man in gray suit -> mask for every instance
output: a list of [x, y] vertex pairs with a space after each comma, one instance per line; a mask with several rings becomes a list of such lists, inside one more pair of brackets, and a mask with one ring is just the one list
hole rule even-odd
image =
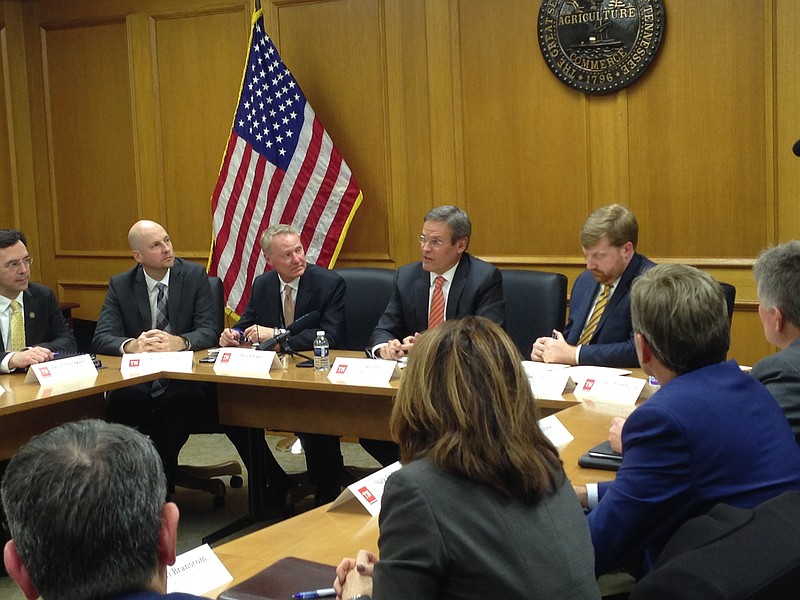
[[758, 257], [753, 270], [756, 281], [759, 301], [759, 313], [767, 340], [782, 350], [778, 353], [765, 357], [753, 367], [752, 374], [767, 387], [785, 413], [797, 440], [800, 445], [800, 292], [800, 241], [791, 241], [766, 250]]
[[[129, 231], [128, 239], [136, 266], [111, 278], [106, 298], [100, 313], [92, 345], [95, 351], [102, 354], [117, 355], [142, 352], [167, 352], [200, 350], [214, 346], [220, 334], [215, 325], [210, 285], [205, 271], [201, 266], [175, 257], [170, 237], [162, 226], [152, 221], [142, 220], [134, 224]], [[218, 422], [216, 411], [216, 397], [213, 385], [204, 382], [161, 380], [112, 391], [108, 395], [107, 420], [135, 427], [150, 436], [163, 460], [166, 472], [172, 483], [186, 483], [176, 479], [179, 451], [192, 432]]]

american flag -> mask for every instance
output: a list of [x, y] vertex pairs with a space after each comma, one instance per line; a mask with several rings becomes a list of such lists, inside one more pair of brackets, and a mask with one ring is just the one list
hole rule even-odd
[[227, 307], [236, 314], [242, 314], [249, 298], [250, 285], [255, 276], [264, 272], [267, 266], [258, 242], [261, 233], [271, 225], [278, 223], [291, 224], [299, 231], [309, 262], [330, 268], [336, 260], [351, 221], [362, 199], [361, 191], [345, 163], [264, 29], [263, 12], [259, 8], [254, 15], [247, 64], [233, 126], [212, 200], [214, 238], [208, 273], [222, 277], [227, 299]]

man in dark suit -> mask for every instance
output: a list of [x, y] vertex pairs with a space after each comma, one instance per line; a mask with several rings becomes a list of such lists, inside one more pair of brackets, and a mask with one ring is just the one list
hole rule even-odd
[[[112, 355], [127, 353], [201, 350], [213, 346], [220, 335], [214, 323], [212, 296], [206, 272], [198, 265], [175, 257], [170, 237], [160, 224], [142, 219], [131, 227], [128, 238], [136, 266], [111, 278], [106, 298], [100, 313], [92, 345], [95, 352]], [[153, 439], [172, 483], [193, 487], [177, 469], [179, 451], [191, 433], [218, 422], [215, 390], [212, 384], [202, 382], [161, 380], [112, 391], [108, 394], [107, 407], [108, 420], [136, 427]], [[232, 439], [245, 458], [246, 435], [240, 440]]]
[[569, 318], [563, 333], [554, 330], [553, 337], [543, 337], [536, 340], [531, 351], [531, 361], [577, 365], [597, 365], [613, 367], [638, 367], [631, 326], [630, 305], [630, 288], [635, 278], [655, 264], [636, 252], [638, 240], [638, 224], [632, 211], [626, 206], [615, 204], [596, 209], [585, 221], [580, 236], [587, 268], [576, 280], [571, 293]]
[[[505, 304], [500, 271], [494, 266], [467, 253], [472, 229], [471, 222], [466, 212], [457, 206], [444, 205], [432, 209], [425, 215], [421, 234], [419, 238], [422, 260], [399, 268], [396, 273], [393, 294], [368, 343], [375, 358], [399, 360], [410, 351], [419, 333], [444, 321], [470, 315], [485, 317], [505, 326]], [[385, 467], [399, 458], [397, 444], [383, 440], [360, 439], [362, 446]]]
[[[324, 330], [331, 347], [335, 348], [343, 342], [345, 335], [345, 282], [337, 273], [307, 262], [304, 248], [297, 231], [289, 225], [277, 224], [267, 229], [261, 236], [260, 243], [267, 262], [274, 269], [255, 278], [248, 304], [235, 329], [224, 329], [219, 340], [219, 346], [236, 346], [246, 342], [260, 343], [273, 338], [298, 318], [310, 312], [319, 312], [319, 323], [311, 323], [308, 328], [291, 336], [289, 342], [292, 349], [298, 351], [311, 349], [317, 330]], [[318, 505], [332, 501], [340, 493], [344, 467], [338, 437], [318, 434], [298, 433], [304, 449], [310, 482], [317, 485], [315, 499]], [[267, 459], [267, 474], [271, 482], [273, 503], [281, 505], [293, 483], [270, 453]]]
[[2, 329], [0, 340], [0, 373], [6, 373], [53, 359], [55, 352], [73, 352], [77, 350], [76, 340], [64, 318], [54, 293], [45, 286], [30, 282], [30, 266], [33, 260], [27, 250], [27, 239], [21, 231], [3, 228], [0, 232], [0, 322]]
[[615, 481], [574, 487], [584, 507], [589, 508], [588, 519], [594, 545], [597, 575], [639, 561], [643, 572], [650, 568], [673, 533], [688, 519], [706, 513], [719, 502], [750, 509], [786, 491], [800, 490], [800, 449], [780, 408], [761, 383], [741, 371], [735, 361], [724, 361], [729, 346], [730, 332], [722, 289], [712, 277], [693, 267], [667, 264], [654, 267], [638, 278], [631, 291], [632, 322], [641, 368], [659, 381], [662, 387], [632, 413], [622, 428], [623, 459]]
[[759, 300], [759, 311], [766, 339], [782, 351], [764, 358], [753, 367], [751, 374], [765, 385], [783, 410], [793, 430], [796, 439], [800, 445], [800, 293], [800, 241], [791, 241], [764, 251], [757, 260], [753, 268]]
[[506, 317], [501, 274], [497, 268], [467, 253], [471, 234], [471, 222], [465, 211], [455, 206], [441, 206], [433, 209], [425, 216], [420, 240], [422, 260], [397, 269], [393, 294], [370, 339], [369, 346], [376, 358], [397, 359], [408, 353], [419, 333], [443, 321], [469, 315], [484, 316], [503, 326]]

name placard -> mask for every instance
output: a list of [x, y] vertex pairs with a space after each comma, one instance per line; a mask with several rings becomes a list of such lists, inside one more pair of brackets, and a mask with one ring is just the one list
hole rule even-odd
[[606, 378], [587, 378], [577, 384], [573, 393], [581, 401], [589, 401], [605, 403], [613, 403], [631, 405], [635, 404], [644, 387], [646, 380], [640, 378], [615, 376]]
[[232, 580], [232, 576], [207, 543], [177, 556], [176, 563], [167, 567], [167, 594], [180, 592], [188, 594], [201, 595]]
[[275, 351], [258, 351], [250, 348], [233, 347], [229, 348], [219, 348], [213, 368], [217, 374], [240, 375], [255, 377], [269, 378], [269, 370], [274, 369], [282, 369], [282, 364]]
[[25, 379], [25, 383], [37, 382], [41, 385], [51, 385], [66, 381], [79, 380], [94, 380], [97, 375], [97, 370], [89, 354], [83, 354], [72, 357], [31, 365]]
[[551, 443], [558, 448], [572, 441], [574, 437], [560, 421], [555, 414], [539, 420], [539, 425], [542, 431]]
[[350, 501], [354, 498], [373, 516], [378, 515], [380, 511], [381, 501], [386, 481], [390, 474], [398, 470], [402, 467], [401, 462], [396, 462], [348, 486], [333, 502], [328, 509], [329, 511], [338, 507]]
[[563, 399], [563, 394], [570, 376], [566, 368], [566, 365], [542, 363], [530, 361], [521, 361], [525, 371], [534, 396], [538, 399], [558, 400]]
[[123, 354], [120, 369], [122, 376], [127, 377], [165, 371], [192, 373], [193, 367], [193, 353], [185, 351], [177, 352], [154, 352]]
[[328, 379], [334, 383], [355, 385], [388, 386], [391, 379], [395, 378], [400, 376], [400, 367], [396, 361], [376, 359], [337, 357], [328, 374]]

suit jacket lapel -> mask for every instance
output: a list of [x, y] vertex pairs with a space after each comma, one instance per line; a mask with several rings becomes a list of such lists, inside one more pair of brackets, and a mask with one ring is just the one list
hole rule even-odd
[[168, 315], [170, 326], [170, 333], [174, 334], [178, 334], [178, 317], [181, 311], [182, 292], [184, 284], [184, 279], [180, 262], [177, 258], [174, 264], [170, 271], [168, 294]]
[[465, 252], [461, 258], [458, 266], [455, 272], [448, 294], [446, 310], [446, 319], [450, 320], [458, 316], [458, 309], [460, 298], [466, 285], [468, 279], [470, 262], [468, 256]]
[[136, 270], [134, 277], [133, 290], [136, 304], [138, 307], [141, 318], [141, 325], [142, 331], [150, 330], [152, 326], [152, 316], [148, 294], [147, 286], [145, 280], [143, 269], [139, 264]]
[[415, 331], [409, 331], [409, 335], [427, 329], [429, 304], [430, 276], [428, 272], [424, 270], [420, 264], [419, 269], [419, 273], [414, 283], [414, 302], [417, 326], [414, 327]]
[[295, 319], [307, 314], [312, 294], [313, 275], [310, 275], [310, 266], [309, 264], [305, 272], [301, 277], [299, 282], [297, 296], [295, 303]]
[[38, 327], [39, 320], [42, 318], [40, 304], [35, 297], [28, 290], [23, 291], [23, 302], [24, 324], [26, 345], [31, 345], [32, 341], [37, 339]]

